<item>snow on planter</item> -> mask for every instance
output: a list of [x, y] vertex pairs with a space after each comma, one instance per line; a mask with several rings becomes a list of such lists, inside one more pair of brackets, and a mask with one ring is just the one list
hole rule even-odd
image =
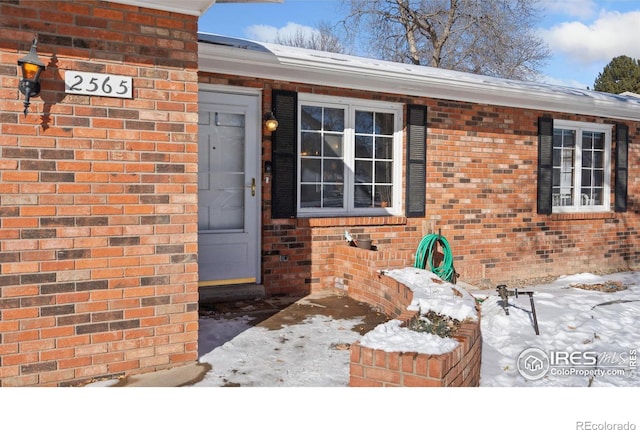
[[412, 290], [413, 294], [413, 301], [407, 308], [408, 310], [419, 311], [423, 316], [430, 311], [462, 321], [466, 319], [477, 320], [476, 301], [470, 294], [463, 289], [441, 279], [433, 273], [427, 270], [416, 268], [404, 268], [385, 271], [386, 275], [400, 282]]
[[[385, 271], [384, 274], [396, 280], [411, 289], [413, 293], [413, 299], [407, 309], [420, 312], [422, 317], [431, 311], [460, 321], [470, 320], [477, 321], [476, 303], [474, 298], [464, 290], [448, 282], [444, 281], [428, 270], [410, 267]], [[451, 338], [445, 338], [429, 333], [419, 332], [403, 326], [403, 322], [398, 320], [391, 320], [364, 335], [360, 342], [362, 346], [389, 352], [413, 352], [436, 355], [448, 353], [457, 347], [458, 341]]]
[[458, 343], [455, 339], [447, 338], [443, 338], [433, 334], [415, 331], [401, 326], [402, 322], [398, 320], [391, 320], [384, 324], [378, 326], [373, 330], [365, 334], [360, 342], [361, 346], [388, 352], [415, 352], [425, 354], [438, 355], [446, 353], [455, 349]]

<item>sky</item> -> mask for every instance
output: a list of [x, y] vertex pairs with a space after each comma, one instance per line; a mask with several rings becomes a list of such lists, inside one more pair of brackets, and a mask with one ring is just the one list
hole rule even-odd
[[[537, 31], [550, 48], [551, 56], [542, 72], [542, 82], [579, 88], [592, 88], [596, 77], [615, 56], [626, 55], [633, 58], [640, 58], [640, 0], [540, 0], [544, 12]], [[257, 4], [253, 3], [240, 4], [226, 3], [215, 4], [200, 18], [198, 31], [271, 43], [277, 35], [293, 34], [298, 30], [312, 31], [323, 21], [336, 24], [346, 13], [340, 0], [283, 0], [282, 3]]]

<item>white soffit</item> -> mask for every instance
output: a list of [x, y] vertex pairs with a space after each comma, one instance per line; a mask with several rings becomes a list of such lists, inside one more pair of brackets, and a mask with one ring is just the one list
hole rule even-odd
[[611, 94], [547, 84], [503, 79], [423, 66], [418, 66], [359, 57], [251, 41], [210, 34], [199, 33], [199, 67], [202, 71], [346, 88], [376, 92], [494, 105], [622, 119], [640, 120], [640, 99], [636, 97]]
[[284, 0], [110, 0], [112, 2], [153, 9], [184, 14], [189, 15], [200, 16], [216, 3], [280, 3]]

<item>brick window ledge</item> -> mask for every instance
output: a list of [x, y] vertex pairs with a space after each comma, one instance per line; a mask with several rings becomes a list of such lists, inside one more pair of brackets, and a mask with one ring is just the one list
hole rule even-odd
[[407, 225], [407, 218], [402, 216], [357, 216], [355, 217], [338, 217], [316, 218], [297, 218], [297, 227], [334, 227], [349, 226], [398, 225]]
[[557, 221], [572, 220], [587, 220], [608, 219], [612, 219], [616, 217], [616, 214], [613, 212], [593, 212], [589, 213], [556, 213], [550, 215], [551, 220]]

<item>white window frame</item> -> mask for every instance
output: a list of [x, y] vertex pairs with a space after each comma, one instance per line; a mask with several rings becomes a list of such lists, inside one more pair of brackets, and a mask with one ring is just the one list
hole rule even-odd
[[[363, 216], [402, 215], [403, 177], [403, 104], [397, 103], [381, 102], [357, 99], [298, 93], [298, 132], [297, 153], [298, 169], [296, 178], [297, 206], [297, 213], [299, 217]], [[345, 208], [301, 208], [301, 138], [302, 134], [301, 125], [302, 105], [307, 105], [345, 109], [344, 152], [345, 173], [344, 180], [345, 197], [346, 201]], [[392, 198], [390, 206], [383, 208], [357, 208], [354, 203], [355, 139], [355, 114], [356, 110], [380, 113], [390, 113], [394, 115], [393, 149]]]
[[[555, 201], [556, 195], [552, 194], [553, 213], [577, 213], [606, 212], [610, 211], [611, 198], [611, 164], [612, 132], [613, 126], [608, 124], [594, 123], [564, 120], [554, 120], [554, 134], [556, 129], [576, 131], [575, 158], [573, 168], [573, 181], [574, 185], [573, 194], [573, 200], [574, 204], [569, 206], [556, 206]], [[583, 204], [583, 199], [581, 194], [582, 182], [582, 132], [591, 132], [604, 133], [605, 144], [604, 151], [604, 160], [603, 167], [604, 171], [603, 186], [603, 203], [599, 205]]]

